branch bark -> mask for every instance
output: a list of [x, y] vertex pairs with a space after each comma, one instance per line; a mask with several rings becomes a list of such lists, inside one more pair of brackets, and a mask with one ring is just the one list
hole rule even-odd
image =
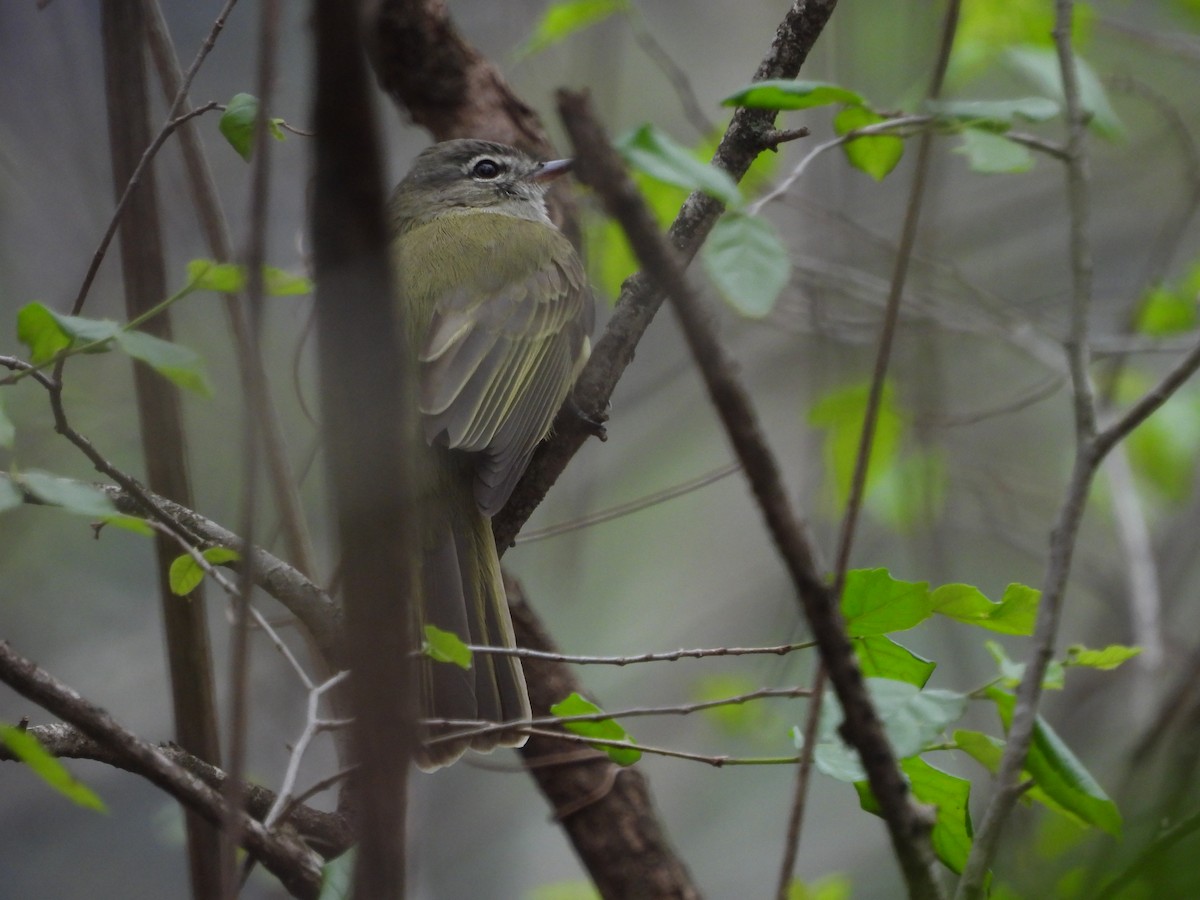
[[[204, 760], [219, 764], [220, 754], [206, 608], [201, 587], [182, 603], [170, 590], [168, 570], [178, 550], [166, 535], [155, 535], [160, 603], [164, 625], [176, 735], [181, 745]], [[142, 0], [106, 0], [102, 5], [102, 30], [114, 195], [120, 200], [151, 140], [145, 59], [145, 21]], [[143, 363], [134, 362], [134, 381], [143, 454], [151, 489], [185, 505], [192, 505], [181, 404], [177, 389]], [[154, 169], [148, 165], [140, 183], [131, 194], [119, 227], [126, 313], [131, 320], [159, 303], [167, 292]], [[202, 899], [222, 896], [221, 873], [232, 865], [233, 854], [222, 847], [219, 833], [190, 812], [186, 818], [192, 895]], [[161, 339], [171, 340], [170, 318], [165, 313], [146, 322], [145, 329]]]

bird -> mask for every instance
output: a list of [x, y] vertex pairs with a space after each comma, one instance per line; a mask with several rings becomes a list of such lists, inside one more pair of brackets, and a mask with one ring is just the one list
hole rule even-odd
[[[470, 644], [513, 648], [514, 635], [490, 520], [504, 506], [588, 358], [595, 311], [582, 262], [573, 245], [550, 219], [544, 199], [549, 186], [571, 168], [571, 160], [540, 161], [515, 147], [475, 138], [439, 142], [420, 153], [392, 194], [387, 207], [402, 346], [416, 361], [418, 410], [424, 440], [414, 464], [425, 524], [420, 559], [422, 598], [417, 611], [418, 636], [430, 624]], [[422, 656], [420, 681], [422, 718], [511, 722], [532, 717], [520, 660], [512, 655], [474, 653], [470, 670]], [[427, 726], [415, 756], [420, 767], [430, 771], [452, 763], [466, 751], [522, 746], [526, 736], [516, 731], [495, 731], [467, 738], [434, 740], [455, 728]]]

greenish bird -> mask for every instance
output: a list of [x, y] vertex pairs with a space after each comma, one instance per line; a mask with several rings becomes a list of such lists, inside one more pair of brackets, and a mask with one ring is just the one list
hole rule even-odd
[[[402, 335], [418, 366], [419, 411], [427, 445], [416, 462], [426, 517], [419, 626], [431, 624], [472, 644], [513, 647], [514, 637], [490, 520], [504, 505], [567, 396], [589, 353], [594, 307], [581, 262], [572, 244], [550, 221], [544, 199], [550, 183], [570, 168], [569, 160], [540, 162], [511, 146], [465, 138], [436, 144], [420, 154], [388, 203]], [[529, 699], [519, 659], [512, 656], [475, 653], [471, 669], [425, 659], [422, 666], [422, 716], [502, 722], [530, 718]], [[494, 732], [467, 739], [426, 743], [417, 760], [424, 769], [450, 764], [469, 747], [481, 751], [524, 744], [523, 734]], [[449, 729], [428, 729], [426, 739]]]

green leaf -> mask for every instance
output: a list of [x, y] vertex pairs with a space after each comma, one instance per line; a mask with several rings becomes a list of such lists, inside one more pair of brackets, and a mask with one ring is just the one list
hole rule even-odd
[[527, 900], [601, 900], [601, 896], [591, 882], [583, 881], [564, 881], [536, 886], [527, 894]]
[[[960, 750], [973, 758], [993, 774], [998, 771], [1006, 741], [977, 731], [956, 730], [952, 736], [954, 742]], [[1022, 800], [1029, 802], [1037, 802], [1081, 827], [1088, 827], [1088, 823], [1060, 805], [1035, 784], [1022, 794]], [[1032, 780], [1032, 776], [1023, 768], [1021, 776], [1022, 781]]]
[[703, 263], [709, 276], [727, 302], [739, 313], [749, 318], [760, 318], [769, 314], [790, 277], [791, 265], [786, 248], [772, 224], [764, 218], [729, 212], [717, 222], [703, 248]]
[[741, 196], [737, 185], [727, 173], [698, 160], [684, 147], [650, 124], [646, 124], [617, 141], [617, 147], [629, 165], [661, 181], [692, 191], [702, 191], [719, 200], [728, 207], [734, 208], [741, 204]]
[[30, 347], [32, 363], [39, 364], [49, 360], [78, 341], [82, 343], [104, 342], [111, 339], [119, 333], [121, 325], [113, 321], [89, 319], [57, 313], [39, 303], [31, 303], [22, 308], [18, 313], [17, 331], [19, 340]]
[[884, 635], [871, 635], [857, 639], [853, 643], [863, 676], [869, 678], [885, 678], [924, 687], [937, 664], [916, 654]]
[[142, 331], [130, 330], [119, 332], [115, 342], [129, 355], [145, 363], [179, 387], [187, 389], [206, 397], [212, 397], [212, 389], [207, 377], [203, 360], [195, 351], [178, 344], [167, 341]]
[[852, 894], [852, 886], [848, 877], [840, 873], [835, 873], [823, 877], [808, 885], [797, 878], [788, 884], [787, 900], [851, 900]]
[[15, 441], [15, 425], [5, 411], [4, 395], [0, 392], [0, 448], [8, 449], [12, 449]]
[[19, 507], [24, 504], [24, 494], [14, 483], [11, 477], [0, 472], [0, 513]]
[[[951, 724], [964, 714], [968, 697], [964, 694], [942, 690], [922, 690], [912, 684], [886, 679], [870, 678], [865, 682], [884, 727], [885, 732], [899, 759], [916, 756]], [[814, 762], [821, 771], [839, 780], [854, 782], [867, 780], [856, 752], [840, 739], [838, 730], [844, 716], [834, 694], [829, 693], [819, 729], [820, 739], [814, 750]]]
[[1086, 667], [1107, 671], [1117, 668], [1125, 662], [1139, 655], [1143, 651], [1141, 647], [1111, 644], [1102, 649], [1089, 649], [1081, 645], [1073, 645], [1067, 649], [1067, 657], [1063, 665]]
[[[1125, 443], [1133, 469], [1139, 480], [1148, 485], [1162, 499], [1177, 505], [1191, 495], [1196, 472], [1195, 460], [1200, 450], [1200, 392], [1186, 387], [1176, 393], [1130, 435]], [[1143, 395], [1150, 386], [1150, 381], [1140, 373], [1126, 367], [1117, 383], [1116, 395], [1120, 403], [1130, 403]]]
[[[936, 818], [931, 837], [934, 850], [940, 860], [955, 873], [961, 874], [973, 841], [973, 830], [969, 811], [970, 781], [934, 768], [918, 756], [901, 761], [900, 765], [917, 800], [936, 809]], [[865, 811], [880, 815], [880, 807], [867, 781], [855, 782], [861, 806]]]
[[112, 526], [144, 536], [152, 538], [155, 534], [155, 530], [146, 519], [127, 515], [119, 515], [103, 519], [104, 526]]
[[440, 629], [433, 625], [427, 623], [423, 629], [425, 637], [423, 648], [425, 654], [438, 662], [454, 664], [465, 670], [469, 670], [472, 666], [473, 660], [473, 653], [467, 645], [454, 633]]
[[[1100, 79], [1083, 58], [1076, 54], [1075, 59], [1081, 106], [1091, 117], [1089, 125], [1101, 137], [1111, 140], [1123, 139], [1125, 135], [1125, 128], [1109, 100]], [[1005, 55], [1009, 65], [1060, 103], [1065, 108], [1059, 60], [1056, 51], [1051, 48], [1027, 46], [1010, 49]]]
[[[973, 0], [963, 6], [952, 53], [949, 80], [959, 82], [984, 72], [1003, 51], [1016, 45], [1025, 44], [1052, 47], [1054, 23], [1054, 7], [1043, 0]], [[1072, 44], [1076, 47], [1083, 47], [1090, 37], [1093, 12], [1088, 4], [1076, 4], [1072, 24]]]
[[[1036, 721], [1031, 745], [1025, 766], [1035, 781], [1052, 799], [1084, 821], [1101, 829], [1114, 837], [1120, 837], [1122, 829], [1122, 818], [1116, 805], [1106, 794], [1079, 760], [1043, 719], [1039, 716]], [[987, 689], [987, 694], [995, 703], [1002, 722], [1006, 730], [1010, 727], [1015, 699], [1011, 694], [993, 685]]]
[[218, 263], [210, 259], [193, 259], [187, 265], [188, 282], [197, 290], [212, 291], [220, 293], [236, 293], [244, 290], [246, 281], [245, 267], [230, 263]]
[[1156, 285], [1148, 290], [1142, 300], [1136, 313], [1135, 328], [1138, 332], [1151, 336], [1168, 336], [1189, 332], [1197, 326], [1197, 297]]
[[26, 731], [7, 724], [0, 724], [0, 738], [18, 758], [49, 786], [77, 805], [100, 812], [108, 812], [103, 802], [88, 786], [74, 778], [61, 762], [45, 750], [35, 736]]
[[[197, 588], [203, 579], [205, 571], [192, 555], [185, 553], [175, 558], [169, 567], [168, 578], [171, 591], [178, 596], [185, 596]], [[237, 551], [222, 547], [212, 547], [202, 551], [201, 556], [212, 566], [239, 560], [241, 556]]]
[[966, 624], [974, 625], [1005, 634], [1022, 635], [1032, 635], [1035, 624], [1040, 591], [1017, 583], [1009, 584], [999, 604], [992, 602], [976, 587], [966, 584], [954, 584], [942, 585], [933, 591], [931, 600], [933, 611]]
[[[605, 719], [597, 721], [566, 722], [562, 725], [567, 731], [586, 737], [612, 741], [626, 742], [631, 746], [624, 748], [601, 745], [596, 745], [596, 749], [603, 751], [618, 765], [627, 766], [634, 764], [641, 758], [641, 751], [634, 746], [634, 740], [619, 723], [612, 719]], [[600, 708], [573, 691], [565, 700], [550, 706], [551, 715], [563, 717], [597, 714], [603, 712]]]
[[[1020, 682], [1024, 675], [1026, 667], [1024, 663], [1018, 663], [1009, 658], [1003, 647], [999, 643], [989, 640], [984, 643], [985, 648], [996, 662], [999, 670], [1002, 684], [1006, 687], [1015, 689]], [[1042, 683], [1043, 689], [1054, 690], [1062, 690], [1065, 684], [1065, 671], [1062, 664], [1056, 661], [1051, 661], [1046, 670]]]
[[930, 113], [959, 124], [1003, 131], [1008, 130], [1018, 119], [1035, 123], [1048, 121], [1058, 116], [1061, 111], [1059, 104], [1046, 97], [1032, 96], [1007, 100], [957, 100], [927, 101], [926, 107]]
[[312, 280], [302, 275], [293, 274], [272, 266], [263, 266], [263, 272], [265, 293], [269, 296], [294, 296], [311, 294], [313, 290]]
[[31, 362], [39, 364], [54, 358], [59, 352], [70, 346], [72, 339], [59, 325], [54, 316], [47, 307], [39, 303], [30, 303], [19, 309], [17, 317], [17, 334], [19, 341], [30, 348]]
[[[744, 736], [771, 730], [773, 724], [765, 706], [757, 703], [742, 703], [725, 705], [702, 710], [700, 714], [724, 733], [736, 736]], [[749, 693], [756, 689], [757, 684], [748, 677], [735, 674], [715, 674], [699, 678], [690, 693], [696, 702], [708, 702]]]
[[[809, 412], [808, 422], [815, 427], [825, 429], [824, 454], [837, 506], [842, 508], [848, 499], [861, 436], [870, 386], [864, 383], [832, 390], [817, 400]], [[906, 416], [895, 400], [893, 388], [889, 383], [884, 385], [869, 461], [866, 485], [869, 494], [884, 471], [896, 463], [906, 424]]]
[[[851, 165], [864, 172], [877, 181], [881, 180], [895, 168], [903, 155], [904, 143], [902, 138], [892, 135], [871, 135], [852, 139], [842, 145], [842, 149]], [[862, 106], [847, 106], [836, 115], [833, 123], [836, 134], [841, 135], [886, 121], [886, 118]]]
[[286, 123], [283, 118], [275, 117], [267, 120], [266, 124], [268, 132], [276, 141], [285, 141], [287, 136], [282, 126]]
[[117, 515], [117, 510], [107, 495], [95, 487], [75, 481], [36, 471], [30, 471], [19, 474], [18, 480], [27, 490], [43, 503], [61, 508], [70, 512], [94, 518], [107, 518]]
[[797, 110], [832, 104], [865, 104], [864, 98], [855, 92], [837, 85], [818, 81], [764, 80], [750, 84], [720, 101], [725, 106], [785, 110]]
[[1027, 147], [1010, 140], [1006, 137], [983, 129], [971, 127], [964, 130], [960, 136], [960, 144], [952, 150], [967, 157], [969, 166], [972, 171], [982, 174], [1014, 174], [1028, 171], [1033, 168], [1034, 160], [1032, 154]]
[[322, 877], [321, 888], [318, 900], [349, 900], [353, 897], [354, 875], [357, 853], [357, 846], [353, 846], [339, 856], [325, 863], [322, 869]]
[[847, 633], [853, 637], [884, 634], [912, 628], [933, 614], [928, 582], [907, 582], [892, 578], [885, 568], [850, 570], [847, 574], [840, 607], [846, 620]]
[[577, 32], [593, 25], [613, 15], [628, 9], [628, 0], [567, 0], [551, 4], [537, 24], [531, 36], [515, 51], [514, 55], [519, 59], [538, 53]]
[[944, 505], [947, 481], [946, 465], [943, 453], [935, 448], [927, 451], [908, 452], [897, 458], [893, 464], [879, 469], [871, 483], [871, 488], [865, 499], [865, 505], [874, 517], [898, 532], [906, 534], [919, 527], [926, 527], [936, 521]]
[[248, 161], [252, 158], [255, 123], [258, 115], [259, 101], [255, 96], [245, 93], [237, 93], [229, 102], [219, 121], [219, 130], [236, 152]]

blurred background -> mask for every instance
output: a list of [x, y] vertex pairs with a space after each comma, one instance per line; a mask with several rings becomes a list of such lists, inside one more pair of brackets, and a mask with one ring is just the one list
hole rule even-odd
[[[1062, 167], [1042, 154], [1025, 174], [977, 175], [951, 139], [939, 141], [891, 379], [899, 439], [896, 464], [873, 488], [852, 561], [912, 581], [972, 583], [996, 599], [1012, 581], [1039, 587], [1050, 529], [1071, 463], [1073, 431], [1060, 347], [1070, 286]], [[806, 638], [791, 587], [738, 473], [689, 494], [607, 523], [520, 545], [504, 559], [566, 652], [628, 655], [688, 647], [772, 645]], [[879, 183], [830, 152], [818, 156], [784, 198], [764, 208], [792, 253], [793, 275], [770, 317], [740, 319], [694, 269], [752, 392], [790, 487], [825, 553], [832, 556], [839, 510], [826, 432], [808, 420], [820, 400], [866, 384], [911, 173], [911, 152]], [[1122, 400], [1164, 371], [1189, 338], [1129, 339], [1127, 330], [1151, 283], [1180, 284], [1200, 256], [1193, 135], [1200, 105], [1200, 20], [1179, 1], [1089, 3], [1081, 51], [1107, 84], [1123, 135], [1092, 140], [1095, 331], [1100, 379], [1114, 350], [1138, 345], [1124, 367]], [[1165, 815], [1159, 781], [1146, 769], [1136, 801], [1130, 795], [1129, 751], [1197, 650], [1197, 501], [1191, 480], [1200, 439], [1200, 398], [1187, 387], [1131, 448], [1137, 512], [1150, 534], [1161, 595], [1158, 629], [1133, 632], [1127, 555], [1108, 478], [1098, 479], [1076, 555], [1060, 644], [1151, 643], [1157, 651], [1110, 673], [1074, 672], [1042, 711], [1126, 813], [1131, 836], [1145, 838]], [[5, 3], [0, 33], [0, 353], [21, 355], [14, 314], [31, 300], [67, 310], [112, 210], [97, 4]], [[171, 737], [171, 720], [150, 541], [110, 528], [96, 541], [85, 520], [45, 508], [0, 515], [0, 636], [152, 741]], [[720, 100], [749, 82], [787, 5], [781, 1], [640, 0], [635, 20], [619, 14], [534, 55], [516, 55], [547, 7], [544, 2], [455, 0], [453, 18], [561, 138], [551, 102], [557, 86], [588, 87], [614, 135], [649, 121], [688, 147], [710, 137], [646, 48], [649, 33], [685, 75], [700, 111], [718, 129], [728, 120]], [[107, 816], [75, 808], [17, 765], [0, 765], [0, 897], [185, 897], [181, 815], [172, 800], [138, 779], [98, 764], [69, 764], [109, 805]], [[535, 898], [550, 885], [587, 879], [515, 755], [497, 755], [413, 778], [411, 878], [414, 898]], [[655, 321], [613, 400], [608, 442], [585, 446], [528, 527], [554, 526], [681, 483], [733, 460], [670, 313]], [[708, 897], [768, 896], [774, 889], [795, 773], [790, 766], [722, 769], [646, 755], [642, 761], [673, 842]], [[912, 109], [927, 88], [943, 4], [872, 1], [841, 4], [800, 77], [836, 82], [864, 94], [878, 110]], [[204, 515], [236, 528], [239, 501], [241, 395], [219, 297], [199, 294], [173, 309], [176, 340], [203, 353], [215, 390], [213, 398], [184, 397], [198, 508]], [[607, 709], [679, 703], [771, 685], [807, 684], [813, 659], [805, 654], [587, 669], [582, 678]], [[818, 776], [812, 788], [797, 874], [808, 881], [843, 872], [857, 897], [896, 897], [898, 880], [882, 823], [860, 810], [852, 787]], [[113, 353], [71, 361], [65, 398], [73, 424], [124, 471], [142, 475], [128, 360]], [[630, 727], [638, 742], [712, 754], [788, 756], [802, 701], [767, 701], [741, 717], [637, 719]], [[297, 469], [314, 456], [311, 298], [274, 298], [268, 304], [265, 352]], [[1109, 839], [1071, 830], [1041, 809], [1019, 809], [999, 868], [1020, 897], [1074, 896], [1065, 875]], [[304, 724], [304, 689], [261, 635], [254, 645], [249, 774], [274, 788]], [[54, 432], [42, 391], [27, 381], [2, 393], [18, 439], [3, 465], [92, 480], [88, 463]], [[305, 272], [306, 138], [274, 143], [268, 262]], [[997, 675], [982, 632], [933, 621], [900, 637], [907, 647], [939, 663], [929, 686], [969, 692]], [[257, 5], [239, 4], [191, 91], [195, 104], [253, 91]], [[169, 143], [156, 164], [172, 285], [184, 284], [186, 261], [208, 255], [189, 203], [176, 147]], [[305, 4], [287, 3], [275, 116], [304, 129], [310, 116], [310, 45]], [[1039, 93], [984, 45], [960, 44], [948, 95], [976, 99]], [[245, 241], [250, 168], [218, 135], [215, 113], [200, 123], [237, 242]], [[182, 62], [189, 63], [221, 5], [213, 0], [162, 1]], [[769, 185], [832, 133], [828, 107], [781, 117], [814, 136], [787, 146], [758, 177]], [[428, 140], [379, 98], [392, 181]], [[319, 456], [302, 485], [325, 576], [333, 570]], [[84, 314], [122, 319], [119, 269], [110, 253]], [[225, 601], [210, 589], [210, 618], [224, 700], [227, 623]], [[0, 688], [0, 722], [50, 719], [10, 690]], [[977, 763], [947, 752], [937, 763], [976, 780], [975, 814], [988, 786]], [[302, 785], [333, 771], [332, 750], [322, 743], [307, 756]], [[965, 725], [1001, 734], [993, 709], [979, 704]], [[271, 878], [257, 874], [245, 896], [283, 896]], [[967, 0], [964, 27], [995, 4]], [[1184, 809], [1195, 782], [1168, 783]], [[1060, 120], [1027, 129], [1060, 141]], [[997, 637], [1016, 659], [1028, 641]]]

